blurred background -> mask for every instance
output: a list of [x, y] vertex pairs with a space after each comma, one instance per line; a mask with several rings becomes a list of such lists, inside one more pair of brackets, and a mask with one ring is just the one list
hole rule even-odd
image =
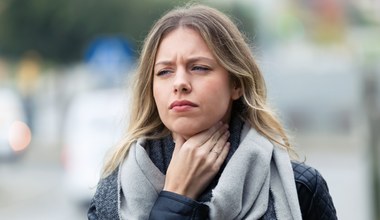
[[[186, 1], [163, 0], [159, 1], [137, 0], [130, 1], [116, 0], [101, 1], [81, 0], [0, 0], [0, 219], [85, 219], [89, 200], [94, 192], [105, 152], [117, 142], [125, 125], [124, 119], [129, 107], [128, 83], [145, 36], [156, 19], [166, 11], [177, 5], [182, 5]], [[199, 2], [218, 8], [231, 16], [246, 35], [267, 81], [270, 103], [277, 109], [278, 113], [292, 137], [294, 145], [300, 158], [319, 170], [327, 181], [340, 219], [380, 219], [380, 33], [380, 2], [376, 0], [211, 0]]]

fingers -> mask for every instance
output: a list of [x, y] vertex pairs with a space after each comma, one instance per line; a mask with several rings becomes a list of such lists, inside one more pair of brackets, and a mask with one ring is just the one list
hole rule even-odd
[[202, 146], [206, 152], [210, 152], [213, 149], [217, 151], [218, 153], [221, 150], [227, 140], [229, 136], [228, 125], [226, 124], [223, 125], [217, 128], [217, 130], [213, 131], [212, 135], [210, 137], [204, 145]]
[[203, 145], [213, 137], [213, 134], [214, 136], [216, 132], [223, 128], [223, 123], [221, 122], [219, 122], [215, 124], [215, 125], [208, 129], [195, 135], [188, 140], [189, 144], [190, 145], [199, 147]]
[[204, 131], [199, 133], [187, 140], [186, 140], [181, 136], [174, 133], [172, 134], [175, 141], [175, 146], [173, 156], [177, 155], [181, 150], [189, 153], [198, 151], [197, 148], [199, 148], [201, 156], [202, 154], [206, 157], [212, 149], [216, 146], [215, 150], [219, 153], [227, 140], [229, 136], [228, 130], [228, 126], [226, 123], [224, 126], [222, 122], [219, 122], [210, 128]]
[[229, 131], [227, 129], [218, 139], [214, 145], [210, 150], [210, 152], [216, 153], [219, 154], [221, 153], [230, 135]]
[[222, 123], [218, 123], [211, 128], [191, 137], [187, 140], [180, 136], [175, 134], [172, 134], [175, 141], [175, 148], [166, 175], [164, 189], [173, 192], [192, 198], [196, 198], [207, 186], [215, 175], [216, 175], [227, 156], [231, 144], [227, 142], [229, 137], [228, 125], [223, 125]]
[[[210, 151], [209, 153], [210, 161], [211, 162], [215, 164], [216, 162], [217, 164], [220, 159], [222, 164], [225, 158], [228, 153], [230, 144], [231, 143], [227, 142], [230, 134], [228, 130], [227, 130]], [[220, 166], [215, 166], [218, 167], [217, 169], [219, 169], [219, 167]], [[225, 153], [225, 157], [224, 155]]]
[[228, 154], [230, 147], [230, 143], [228, 142], [226, 142], [221, 152], [216, 159], [216, 161], [214, 163], [214, 168], [215, 170], [219, 170], [221, 166], [225, 160]]

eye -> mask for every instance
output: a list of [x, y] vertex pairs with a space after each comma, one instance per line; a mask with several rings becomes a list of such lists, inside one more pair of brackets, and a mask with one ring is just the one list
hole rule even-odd
[[158, 76], [161, 76], [166, 75], [170, 73], [171, 73], [171, 71], [166, 69], [164, 69], [159, 71], [155, 74]]
[[206, 66], [196, 65], [192, 67], [191, 70], [194, 71], [199, 71], [203, 72], [211, 70], [210, 69], [210, 68]]

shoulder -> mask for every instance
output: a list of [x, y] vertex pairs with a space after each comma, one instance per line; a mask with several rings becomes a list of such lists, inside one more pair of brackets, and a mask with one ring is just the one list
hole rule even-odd
[[291, 163], [292, 165], [298, 196], [303, 219], [336, 219], [336, 212], [331, 196], [330, 196], [328, 187], [326, 182], [322, 175], [316, 169], [301, 162], [292, 161]]
[[306, 187], [309, 191], [314, 192], [317, 187], [319, 183], [319, 178], [322, 178], [321, 174], [314, 168], [305, 164], [305, 163], [300, 162], [296, 161], [291, 162], [295, 179], [296, 184], [301, 184]]

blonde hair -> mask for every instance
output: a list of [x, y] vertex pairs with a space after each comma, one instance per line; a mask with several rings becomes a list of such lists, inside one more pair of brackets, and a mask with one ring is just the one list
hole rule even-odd
[[145, 40], [141, 53], [133, 87], [133, 97], [131, 113], [129, 125], [125, 136], [115, 150], [107, 160], [104, 167], [103, 176], [107, 176], [113, 172], [123, 160], [127, 154], [130, 147], [138, 138], [160, 138], [170, 133], [165, 127], [160, 119], [153, 95], [153, 69], [155, 58], [160, 42], [165, 36], [169, 32], [179, 27], [185, 27], [194, 29], [201, 35], [219, 63], [229, 72], [232, 82], [242, 90], [242, 96], [238, 101], [242, 109], [240, 116], [265, 137], [281, 145], [289, 150], [290, 147], [287, 136], [279, 121], [267, 104], [266, 99], [266, 88], [263, 76], [256, 63], [247, 42], [235, 24], [223, 13], [215, 9], [206, 6], [198, 5], [188, 5], [170, 11], [158, 20], [152, 28]]

